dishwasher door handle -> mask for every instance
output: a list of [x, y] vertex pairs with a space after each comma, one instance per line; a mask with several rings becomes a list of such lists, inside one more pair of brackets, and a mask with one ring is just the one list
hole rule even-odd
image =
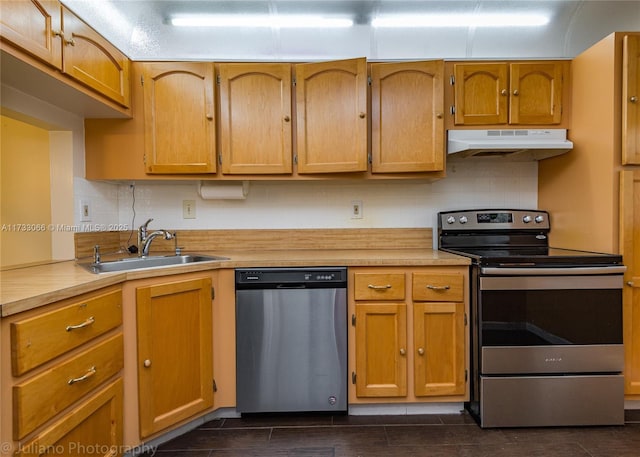
[[288, 285], [286, 284], [278, 284], [276, 287], [276, 289], [306, 289], [306, 286], [303, 284]]

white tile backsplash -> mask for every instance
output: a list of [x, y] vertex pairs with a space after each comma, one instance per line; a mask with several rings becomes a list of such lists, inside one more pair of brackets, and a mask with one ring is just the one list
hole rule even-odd
[[[94, 183], [76, 177], [76, 201], [86, 198], [92, 199], [96, 221], [100, 223], [117, 223], [137, 227], [149, 218], [153, 218], [152, 227], [178, 229], [332, 228], [433, 227], [438, 211], [451, 209], [503, 207], [510, 208], [537, 208], [537, 162], [498, 162], [490, 159], [485, 161], [463, 161], [447, 165], [447, 178], [433, 182], [397, 180], [383, 181], [254, 181], [250, 183], [248, 195], [245, 200], [203, 200], [197, 193], [197, 182], [136, 183], [134, 188], [127, 184]], [[196, 219], [182, 219], [182, 200], [196, 200]], [[363, 218], [351, 219], [351, 200], [362, 200]]]

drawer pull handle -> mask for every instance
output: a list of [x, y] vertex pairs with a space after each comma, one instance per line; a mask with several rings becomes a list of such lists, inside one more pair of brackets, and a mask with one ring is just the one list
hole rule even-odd
[[383, 290], [392, 288], [392, 286], [391, 284], [381, 285], [376, 285], [370, 284], [369, 283], [368, 288], [375, 290]]
[[444, 290], [448, 290], [450, 289], [450, 285], [438, 286], [428, 284], [427, 286], [426, 284], [426, 288], [432, 290], [436, 290], [440, 291]]
[[75, 384], [75, 383], [84, 381], [96, 374], [96, 368], [97, 367], [93, 366], [83, 375], [79, 377], [69, 379], [68, 382], [69, 385]]
[[83, 328], [91, 325], [95, 322], [95, 318], [92, 316], [83, 322], [79, 324], [73, 325], [69, 325], [65, 328], [67, 332], [74, 330]]

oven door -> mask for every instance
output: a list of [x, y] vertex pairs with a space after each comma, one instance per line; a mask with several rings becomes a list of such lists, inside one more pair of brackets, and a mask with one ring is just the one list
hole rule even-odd
[[[496, 269], [483, 269], [479, 279], [478, 308], [478, 345], [480, 349], [479, 371], [481, 375], [514, 374], [621, 373], [624, 363], [624, 356], [622, 342], [622, 274], [576, 274], [576, 269], [555, 269], [554, 275], [543, 269]], [[512, 270], [516, 270], [521, 275], [514, 275]], [[492, 273], [507, 273], [501, 276]]]

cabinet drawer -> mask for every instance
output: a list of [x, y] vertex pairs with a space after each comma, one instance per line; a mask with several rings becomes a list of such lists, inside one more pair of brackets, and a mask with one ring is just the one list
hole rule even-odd
[[405, 296], [405, 273], [355, 273], [354, 288], [355, 300], [404, 300]]
[[79, 297], [74, 303], [59, 309], [11, 324], [12, 362], [12, 371], [14, 375], [18, 376], [118, 326], [122, 324], [122, 294], [120, 289], [109, 292]]
[[421, 273], [413, 273], [413, 300], [418, 301], [439, 301], [464, 302], [463, 291], [464, 293], [463, 280], [463, 276], [459, 274], [445, 274], [439, 273], [435, 274]]
[[86, 455], [110, 457], [119, 456], [123, 447], [123, 385], [122, 378], [118, 379], [88, 399], [34, 438], [20, 446], [20, 450], [16, 455], [22, 457], [34, 457], [44, 455]]
[[13, 389], [14, 417], [14, 439], [20, 439], [29, 433], [64, 409], [80, 399], [123, 368], [123, 334], [118, 334], [103, 342], [22, 383], [15, 385]]

